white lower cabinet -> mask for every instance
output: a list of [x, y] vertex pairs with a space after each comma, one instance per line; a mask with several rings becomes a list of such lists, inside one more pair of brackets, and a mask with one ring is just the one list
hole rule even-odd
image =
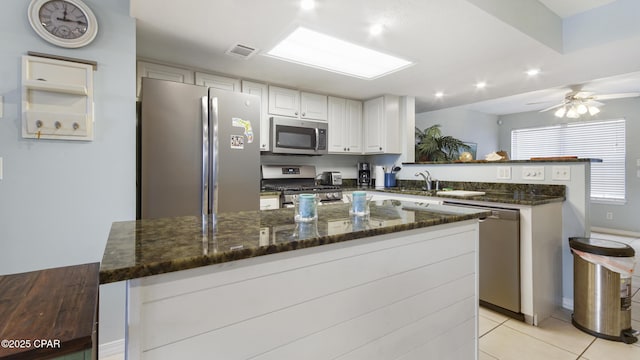
[[466, 201], [462, 199], [441, 198], [370, 191], [366, 192], [372, 196], [372, 202], [388, 200], [412, 201], [420, 205], [431, 203], [440, 203], [444, 200], [450, 203], [467, 204], [491, 207], [500, 207], [520, 210], [520, 255], [521, 311], [525, 317], [525, 322], [536, 326], [544, 320], [551, 316], [556, 309], [562, 305], [562, 258], [558, 252], [562, 245], [562, 202], [556, 202], [534, 206], [473, 201]]
[[373, 360], [433, 358], [433, 354], [442, 359], [475, 359], [477, 354], [477, 256], [478, 224], [476, 219], [348, 241], [136, 279], [128, 281], [127, 359], [199, 359], [203, 358], [280, 360], [285, 359], [364, 359]]
[[278, 209], [280, 204], [279, 195], [268, 195], [264, 196], [260, 196], [260, 210], [267, 210]]

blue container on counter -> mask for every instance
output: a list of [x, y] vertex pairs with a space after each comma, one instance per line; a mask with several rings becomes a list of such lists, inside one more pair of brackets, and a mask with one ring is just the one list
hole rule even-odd
[[396, 174], [394, 173], [385, 173], [384, 176], [384, 187], [395, 187], [396, 185]]

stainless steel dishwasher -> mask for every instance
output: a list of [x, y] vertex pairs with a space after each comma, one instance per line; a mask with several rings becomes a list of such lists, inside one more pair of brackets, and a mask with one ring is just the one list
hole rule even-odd
[[491, 211], [491, 216], [479, 220], [479, 294], [480, 304], [499, 312], [522, 321], [525, 319], [521, 311], [520, 260], [520, 233], [519, 210], [445, 202], [445, 205], [478, 208]]

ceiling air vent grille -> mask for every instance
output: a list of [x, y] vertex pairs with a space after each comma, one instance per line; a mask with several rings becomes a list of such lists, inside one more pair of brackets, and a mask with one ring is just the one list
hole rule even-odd
[[240, 44], [236, 44], [226, 51], [227, 54], [245, 59], [247, 59], [254, 55], [257, 51], [257, 49], [252, 47]]

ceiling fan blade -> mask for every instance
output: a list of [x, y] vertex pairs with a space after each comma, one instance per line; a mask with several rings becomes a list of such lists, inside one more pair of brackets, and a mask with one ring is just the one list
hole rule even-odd
[[604, 103], [593, 100], [588, 100], [587, 103], [587, 105], [597, 106], [598, 107], [606, 105]]
[[561, 104], [557, 104], [547, 108], [541, 110], [538, 112], [544, 112], [560, 107], [565, 105], [565, 103], [559, 103]]
[[549, 101], [544, 101], [534, 102], [526, 103], [526, 105], [536, 105], [541, 104], [554, 103], [558, 100], [547, 100]]
[[640, 96], [640, 93], [619, 93], [617, 94], [607, 94], [597, 95], [593, 96], [593, 99], [598, 100], [605, 100], [623, 98], [636, 97]]

